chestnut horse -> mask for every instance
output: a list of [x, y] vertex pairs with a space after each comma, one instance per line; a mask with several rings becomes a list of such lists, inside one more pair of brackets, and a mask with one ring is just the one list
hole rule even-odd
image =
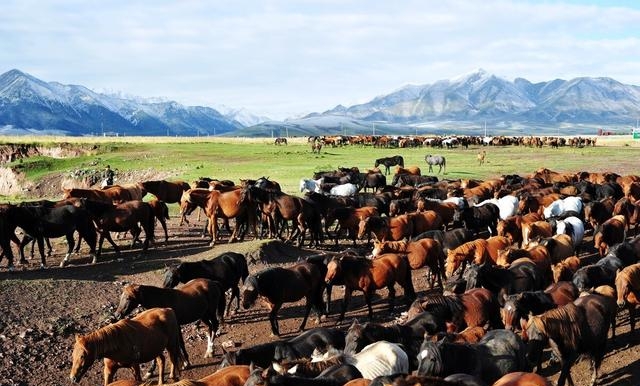
[[495, 382], [492, 386], [552, 386], [552, 383], [544, 377], [534, 373], [522, 372], [513, 372], [503, 376]]
[[164, 370], [164, 349], [168, 351], [171, 365], [170, 378], [177, 379], [180, 373], [179, 364], [181, 359], [180, 348], [182, 337], [174, 310], [167, 308], [155, 308], [142, 312], [132, 319], [125, 319], [82, 336], [76, 335], [72, 358], [72, 367], [70, 373], [71, 382], [78, 382], [91, 366], [99, 358], [104, 358], [104, 385], [111, 383], [118, 368], [129, 367], [134, 373], [136, 380], [141, 381], [139, 363], [147, 362], [155, 358], [159, 368], [159, 384], [163, 384]]
[[[225, 298], [219, 283], [206, 279], [194, 279], [177, 289], [132, 284], [125, 286], [121, 294], [119, 303], [115, 313], [116, 318], [120, 319], [128, 314], [139, 305], [147, 309], [157, 307], [166, 307], [174, 310], [179, 326], [200, 320], [209, 328], [207, 350], [204, 356], [206, 358], [213, 357], [214, 349], [213, 345], [215, 334], [218, 329], [219, 322], [223, 322], [225, 303]], [[189, 366], [188, 354], [185, 347], [181, 345], [182, 353], [186, 361], [186, 366]]]
[[[374, 248], [371, 254], [375, 257], [385, 253], [399, 253], [406, 254], [411, 269], [418, 269], [424, 266], [429, 267], [432, 275], [437, 278], [439, 287], [442, 287], [442, 279], [445, 275], [444, 266], [445, 255], [439, 242], [433, 239], [426, 238], [420, 240], [411, 242], [403, 241], [388, 241], [382, 242], [378, 241], [374, 241]], [[432, 279], [429, 286], [433, 288], [434, 281]]]
[[180, 181], [171, 182], [163, 180], [155, 180], [153, 181], [140, 182], [141, 187], [145, 191], [154, 195], [158, 199], [167, 203], [179, 203], [183, 192], [190, 189], [188, 182]]
[[129, 190], [118, 186], [112, 186], [104, 189], [88, 189], [70, 188], [72, 189], [64, 188], [63, 191], [63, 199], [74, 198], [85, 198], [89, 200], [98, 201], [106, 203], [120, 203], [132, 200], [133, 198]]
[[[245, 365], [235, 365], [223, 368], [205, 377], [198, 380], [188, 380], [184, 379], [174, 383], [164, 385], [166, 386], [243, 386], [248, 378], [249, 376], [249, 366]], [[148, 385], [148, 382], [141, 384], [135, 380], [121, 380], [109, 384], [108, 386], [139, 386]]]
[[629, 315], [631, 331], [633, 333], [635, 329], [635, 310], [637, 305], [640, 304], [640, 263], [626, 267], [617, 273], [615, 281], [617, 296], [617, 303], [620, 308], [628, 307]]
[[328, 262], [325, 282], [330, 285], [341, 279], [345, 286], [345, 290], [340, 317], [337, 321], [342, 321], [354, 290], [362, 290], [368, 309], [368, 318], [372, 319], [373, 313], [371, 302], [371, 298], [376, 289], [387, 287], [389, 294], [389, 309], [393, 311], [396, 292], [394, 286], [397, 282], [404, 290], [405, 298], [410, 301], [414, 300], [416, 296], [411, 277], [411, 268], [406, 258], [397, 254], [383, 254], [372, 260], [349, 256], [335, 256]]
[[603, 257], [608, 253], [609, 247], [624, 241], [626, 237], [626, 221], [624, 215], [616, 215], [604, 222], [596, 232], [594, 236], [594, 245], [598, 250], [601, 257]]
[[497, 227], [497, 234], [500, 236], [504, 236], [510, 238], [512, 244], [520, 245], [523, 241], [522, 234], [522, 224], [543, 220], [542, 216], [537, 213], [528, 213], [530, 214], [512, 216], [498, 222]]
[[488, 250], [488, 244], [486, 239], [477, 239], [472, 241], [467, 242], [452, 250], [449, 250], [447, 257], [446, 270], [446, 276], [449, 277], [462, 265], [461, 271], [464, 272], [467, 263], [473, 263], [477, 265], [483, 264], [485, 261], [490, 260]]
[[557, 263], [552, 265], [551, 270], [552, 268], [553, 281], [556, 283], [562, 281], [571, 281], [574, 273], [579, 269], [581, 265], [581, 261], [578, 257], [574, 255], [566, 258], [561, 261]]
[[359, 222], [358, 238], [362, 240], [365, 236], [369, 237], [372, 233], [376, 239], [380, 241], [398, 241], [410, 237], [414, 234], [413, 229], [414, 223], [409, 216], [408, 214], [392, 217], [388, 217], [372, 216], [364, 219]]

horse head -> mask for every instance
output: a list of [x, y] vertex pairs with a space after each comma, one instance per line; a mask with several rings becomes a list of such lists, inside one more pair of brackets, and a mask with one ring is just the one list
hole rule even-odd
[[520, 302], [522, 299], [522, 294], [511, 295], [503, 294], [504, 304], [500, 311], [503, 323], [505, 325], [505, 329], [513, 331], [515, 327], [515, 323], [519, 322], [520, 310]]
[[330, 286], [335, 281], [337, 277], [341, 276], [342, 265], [343, 259], [344, 261], [344, 256], [334, 256], [327, 264], [327, 272], [325, 276], [325, 283]]
[[258, 283], [256, 276], [251, 275], [246, 279], [244, 284], [241, 290], [242, 306], [245, 309], [249, 309], [255, 302], [259, 294]]
[[140, 286], [136, 285], [127, 285], [123, 290], [120, 299], [119, 303], [114, 315], [117, 319], [121, 319], [132, 311], [142, 301], [140, 291]]
[[70, 373], [70, 380], [75, 383], [78, 383], [96, 359], [96, 355], [90, 344], [87, 342], [83, 336], [76, 335], [74, 347], [72, 355], [72, 367]]
[[437, 344], [435, 343], [425, 333], [425, 338], [420, 348], [420, 350], [417, 356], [418, 362], [418, 368], [415, 374], [420, 376], [429, 375], [440, 375], [443, 369], [443, 364], [440, 350]]
[[176, 267], [167, 267], [167, 268], [164, 274], [163, 287], [166, 288], [172, 288], [176, 286], [181, 281], [180, 274], [181, 268], [181, 264]]

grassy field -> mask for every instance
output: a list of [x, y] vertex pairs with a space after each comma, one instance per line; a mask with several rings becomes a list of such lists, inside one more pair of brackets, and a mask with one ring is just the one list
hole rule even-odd
[[637, 162], [640, 155], [637, 142], [617, 137], [618, 142], [599, 141], [599, 146], [584, 148], [535, 149], [522, 147], [484, 147], [487, 152], [486, 164], [479, 167], [476, 156], [480, 147], [453, 150], [424, 148], [410, 149], [380, 149], [369, 147], [351, 146], [339, 148], [324, 147], [320, 155], [312, 154], [305, 140], [301, 138], [291, 140], [288, 146], [275, 146], [270, 139], [198, 138], [69, 138], [19, 138], [0, 138], [0, 142], [13, 142], [22, 139], [27, 143], [40, 143], [53, 146], [61, 142], [93, 143], [98, 146], [94, 154], [64, 159], [37, 157], [17, 161], [9, 165], [23, 171], [28, 180], [37, 181], [52, 173], [64, 173], [77, 169], [95, 168], [100, 170], [109, 164], [120, 172], [150, 169], [169, 172], [176, 179], [191, 181], [202, 176], [238, 181], [242, 178], [255, 178], [266, 176], [279, 182], [286, 192], [297, 193], [300, 177], [310, 178], [315, 171], [357, 166], [362, 170], [373, 167], [376, 158], [402, 154], [406, 165], [418, 165], [422, 170], [422, 174], [428, 174], [424, 156], [428, 154], [441, 154], [447, 158], [447, 171], [441, 177], [453, 179], [462, 178], [486, 178], [509, 174], [528, 174], [541, 167], [562, 171], [612, 171], [622, 174], [640, 174], [640, 167]]

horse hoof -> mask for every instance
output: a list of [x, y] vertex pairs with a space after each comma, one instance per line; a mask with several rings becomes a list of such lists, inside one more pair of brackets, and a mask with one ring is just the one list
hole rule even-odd
[[68, 261], [64, 260], [62, 260], [59, 266], [60, 268], [64, 268], [67, 265]]
[[213, 352], [206, 352], [204, 356], [204, 358], [213, 358], [214, 356]]
[[45, 270], [46, 268], [47, 267], [43, 264], [40, 265], [40, 270]]
[[12, 263], [12, 265], [10, 265], [7, 267], [8, 271], [8, 272], [12, 272], [15, 271], [15, 267]]
[[96, 264], [98, 261], [98, 260], [97, 256], [94, 256], [92, 260], [92, 264]]

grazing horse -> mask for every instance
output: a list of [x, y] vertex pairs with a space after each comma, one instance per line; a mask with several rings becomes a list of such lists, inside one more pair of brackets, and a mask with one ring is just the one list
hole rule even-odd
[[416, 298], [411, 278], [411, 268], [406, 258], [396, 254], [384, 254], [373, 260], [342, 255], [333, 257], [327, 266], [327, 273], [324, 281], [329, 285], [341, 279], [345, 286], [345, 292], [339, 321], [343, 320], [349, 302], [353, 291], [358, 290], [362, 291], [368, 308], [368, 318], [372, 319], [373, 313], [371, 302], [371, 298], [376, 289], [387, 287], [389, 294], [389, 309], [393, 311], [396, 291], [393, 284], [398, 283], [404, 290], [405, 298], [411, 302]]
[[[503, 328], [503, 324], [500, 318], [499, 313], [500, 308], [496, 296], [486, 289], [482, 288], [474, 288], [462, 294], [440, 295], [429, 295], [418, 299], [411, 305], [407, 315], [410, 320], [416, 317], [419, 313], [428, 312], [439, 321], [445, 321], [458, 330], [468, 328], [488, 326], [492, 328]], [[431, 335], [434, 332], [428, 331]], [[438, 323], [439, 327], [443, 323]]]
[[349, 207], [338, 207], [330, 209], [325, 218], [325, 227], [328, 235], [328, 228], [337, 218], [338, 224], [335, 233], [335, 244], [338, 245], [338, 240], [342, 233], [346, 230], [355, 247], [359, 228], [360, 221], [372, 216], [378, 216], [379, 214], [377, 208], [369, 206], [358, 208]]
[[[397, 253], [406, 254], [411, 269], [418, 269], [426, 265], [432, 273], [437, 279], [439, 287], [442, 287], [442, 280], [445, 276], [445, 269], [444, 265], [445, 255], [439, 242], [433, 239], [426, 238], [416, 241], [409, 242], [405, 241], [388, 241], [382, 242], [378, 241], [374, 241], [374, 248], [371, 254], [375, 257], [385, 253]], [[429, 286], [433, 288], [434, 281], [432, 279]]]
[[428, 338], [424, 340], [419, 353], [419, 365], [416, 375], [429, 375], [444, 376], [456, 373], [464, 373], [477, 377], [490, 384], [506, 374], [517, 371], [522, 371], [527, 368], [525, 356], [526, 348], [520, 337], [508, 330], [500, 329], [490, 331], [476, 344], [467, 344], [449, 343], [445, 341], [433, 342]]
[[[25, 236], [19, 246], [20, 258], [21, 263], [26, 262], [24, 255], [24, 246], [30, 241], [36, 239], [41, 259], [41, 268], [46, 268], [44, 249], [45, 238], [49, 238], [65, 236], [68, 244], [67, 253], [59, 266], [63, 267], [67, 264], [75, 245], [74, 234], [77, 229], [81, 238], [87, 241], [94, 264], [96, 259], [96, 233], [90, 219], [90, 215], [85, 208], [80, 208], [73, 205], [66, 205], [54, 208], [38, 205], [34, 206], [8, 206], [2, 214], [4, 226], [9, 234], [13, 234], [16, 225], [24, 230]], [[8, 267], [12, 267], [12, 254], [9, 244], [9, 237], [7, 236], [6, 245], [3, 245], [3, 249], [10, 259]]]
[[182, 181], [171, 182], [163, 180], [155, 180], [153, 181], [149, 181], [141, 182], [140, 184], [145, 191], [154, 195], [158, 199], [167, 203], [176, 203], [180, 202], [183, 192], [190, 189], [189, 183]]
[[70, 188], [72, 189], [64, 188], [63, 191], [63, 199], [76, 198], [85, 198], [88, 200], [92, 200], [107, 203], [119, 203], [133, 199], [129, 190], [117, 186], [113, 186], [105, 189], [88, 189]]
[[567, 258], [551, 266], [554, 284], [562, 281], [571, 281], [573, 275], [581, 266], [581, 262], [579, 258], [575, 255]]
[[[178, 324], [182, 325], [201, 320], [209, 329], [207, 348], [204, 358], [212, 358], [214, 353], [214, 338], [220, 322], [223, 322], [225, 302], [224, 294], [219, 283], [206, 279], [193, 279], [178, 289], [132, 284], [125, 286], [121, 294], [118, 306], [115, 312], [116, 319], [120, 319], [129, 314], [139, 305], [147, 309], [158, 307], [171, 308], [175, 312]], [[189, 358], [185, 347], [181, 341], [182, 354], [186, 361], [187, 367], [189, 366]]]
[[398, 155], [395, 156], [382, 158], [380, 158], [375, 160], [374, 168], [375, 166], [376, 168], [381, 164], [385, 166], [385, 175], [390, 174], [390, 166], [400, 165], [398, 166], [403, 167], [404, 167], [404, 160], [402, 156]]
[[283, 137], [277, 137], [276, 139], [275, 137], [274, 144], [277, 145], [287, 145], [287, 138]]
[[394, 217], [389, 217], [371, 216], [364, 219], [359, 222], [358, 238], [362, 239], [366, 236], [370, 237], [372, 233], [376, 239], [380, 241], [396, 241], [411, 237], [414, 233], [413, 228], [414, 223], [407, 214]]
[[186, 283], [194, 279], [203, 278], [218, 282], [221, 286], [222, 291], [225, 292], [230, 289], [231, 295], [226, 310], [226, 314], [228, 314], [234, 298], [236, 298], [236, 311], [238, 311], [240, 304], [240, 291], [237, 284], [241, 281], [244, 283], [249, 274], [246, 260], [243, 254], [232, 252], [226, 252], [209, 260], [202, 260], [194, 262], [184, 262], [175, 267], [167, 269], [164, 275], [163, 288], [173, 288], [179, 283]]
[[487, 240], [483, 239], [474, 239], [476, 240], [469, 241], [453, 249], [448, 251], [446, 266], [446, 276], [451, 277], [456, 270], [462, 265], [461, 272], [464, 272], [467, 263], [473, 263], [477, 265], [482, 264], [489, 259], [488, 244]]
[[150, 242], [154, 240], [154, 213], [150, 204], [140, 201], [130, 201], [117, 205], [107, 204], [95, 201], [87, 200], [85, 206], [90, 215], [93, 220], [100, 237], [98, 244], [98, 249], [97, 256], [100, 256], [103, 243], [106, 238], [112, 246], [116, 254], [120, 256], [120, 250], [111, 237], [110, 232], [124, 232], [131, 231], [133, 238], [131, 246], [133, 248], [141, 232], [140, 228], [137, 224], [141, 224], [145, 232], [145, 240], [143, 244], [143, 251], [147, 251]]
[[551, 224], [545, 221], [536, 221], [529, 223], [522, 224], [522, 247], [525, 248], [529, 247], [530, 242], [535, 239], [551, 237], [553, 234], [553, 230]]
[[[528, 320], [521, 320], [523, 340], [528, 341], [528, 346], [529, 361], [538, 367], [541, 362], [541, 356], [545, 343], [549, 341], [552, 351], [560, 360], [561, 370], [557, 386], [564, 386], [566, 379], [573, 385], [570, 369], [581, 354], [587, 355], [591, 361], [591, 368], [593, 372], [590, 385], [594, 386], [596, 382], [598, 369], [606, 351], [607, 333], [610, 325], [607, 307], [593, 307], [587, 308], [573, 303], [569, 303], [561, 307], [550, 310], [538, 316], [530, 316]], [[612, 310], [615, 314], [615, 304]]]
[[615, 284], [617, 295], [617, 305], [621, 308], [627, 307], [629, 311], [629, 316], [631, 331], [633, 333], [635, 329], [635, 311], [636, 307], [640, 302], [640, 262], [629, 266], [618, 272], [615, 280]]
[[527, 291], [512, 295], [505, 295], [504, 301], [504, 305], [501, 310], [502, 320], [506, 329], [512, 330], [516, 327], [519, 327], [519, 319], [529, 314], [538, 315], [543, 313], [549, 310], [572, 302], [578, 297], [579, 293], [577, 288], [573, 283], [565, 281], [552, 285], [543, 291]]
[[111, 383], [118, 368], [126, 367], [131, 368], [134, 373], [136, 380], [141, 381], [139, 363], [147, 362], [155, 358], [159, 368], [159, 384], [163, 384], [164, 368], [164, 349], [168, 351], [171, 365], [170, 378], [175, 379], [179, 376], [180, 348], [183, 339], [180, 330], [174, 311], [169, 308], [155, 308], [142, 312], [131, 319], [124, 319], [83, 336], [76, 335], [72, 358], [72, 367], [70, 373], [71, 382], [78, 382], [91, 366], [96, 359], [104, 358], [104, 385]]
[[312, 306], [318, 314], [317, 322], [319, 323], [321, 313], [323, 308], [322, 299], [323, 282], [321, 272], [317, 266], [303, 261], [291, 267], [284, 268], [278, 267], [266, 269], [248, 277], [245, 281], [242, 291], [242, 302], [243, 308], [248, 309], [254, 304], [259, 295], [267, 300], [270, 309], [269, 316], [272, 332], [276, 336], [280, 335], [277, 317], [277, 313], [284, 302], [295, 302], [304, 297], [306, 301], [304, 318], [298, 330], [303, 331]]
[[425, 161], [428, 165], [429, 167], [428, 172], [433, 172], [433, 167], [434, 165], [439, 166], [439, 170], [438, 173], [444, 172], [446, 175], [446, 160], [444, 156], [437, 155], [433, 156], [429, 154], [425, 156]]

